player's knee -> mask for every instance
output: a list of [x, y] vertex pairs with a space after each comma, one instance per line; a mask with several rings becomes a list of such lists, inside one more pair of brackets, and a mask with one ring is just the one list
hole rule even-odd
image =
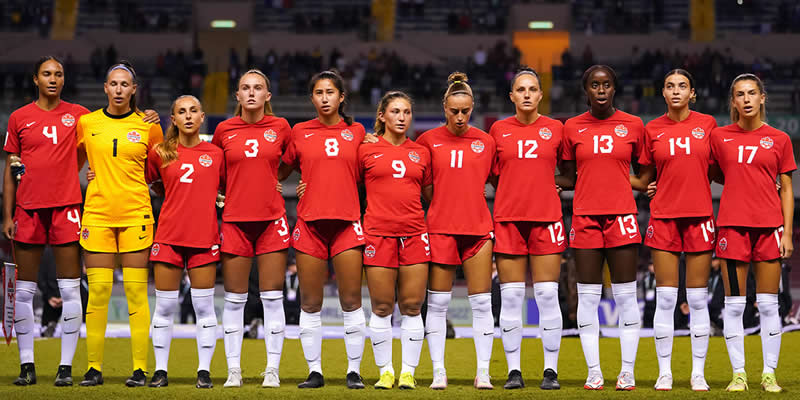
[[356, 298], [340, 298], [340, 304], [343, 312], [349, 312], [357, 310], [361, 307], [361, 301], [360, 297]]
[[385, 317], [391, 315], [393, 312], [393, 305], [388, 303], [380, 303], [382, 304], [377, 304], [373, 305], [372, 312], [376, 315], [380, 317]]

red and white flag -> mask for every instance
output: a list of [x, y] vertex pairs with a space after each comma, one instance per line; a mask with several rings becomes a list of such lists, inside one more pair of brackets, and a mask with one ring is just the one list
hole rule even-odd
[[2, 270], [3, 302], [3, 331], [7, 344], [10, 344], [12, 337], [12, 332], [14, 324], [15, 293], [17, 274], [17, 268], [16, 264], [5, 262]]

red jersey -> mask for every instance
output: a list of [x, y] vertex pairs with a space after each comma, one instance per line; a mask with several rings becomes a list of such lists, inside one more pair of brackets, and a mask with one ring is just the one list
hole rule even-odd
[[780, 198], [775, 186], [776, 180], [779, 174], [790, 173], [796, 169], [791, 140], [787, 134], [766, 124], [754, 131], [745, 131], [735, 124], [719, 127], [713, 130], [710, 137], [712, 154], [724, 174], [725, 180], [717, 221], [717, 226], [764, 227], [773, 228], [784, 225]]
[[323, 125], [318, 119], [315, 119], [296, 124], [292, 130], [290, 143], [283, 157], [283, 162], [301, 170], [301, 178], [308, 185], [304, 195], [299, 201], [297, 207], [297, 216], [305, 221], [328, 219], [355, 221], [360, 219], [360, 205], [357, 187], [359, 176], [358, 146], [363, 142], [366, 133], [363, 126], [358, 123], [347, 125], [343, 120], [332, 126]]
[[277, 171], [281, 157], [287, 147], [291, 129], [287, 121], [283, 118], [265, 115], [259, 122], [249, 124], [237, 116], [218, 124], [211, 142], [222, 149], [224, 153], [227, 173], [225, 205], [222, 218], [228, 222], [269, 221], [281, 218], [285, 213], [285, 204], [282, 195], [277, 192]]
[[407, 138], [399, 147], [392, 144], [382, 137], [379, 137], [379, 143], [360, 145], [358, 152], [360, 167], [364, 177], [367, 196], [367, 207], [364, 217], [364, 229], [369, 235], [384, 236], [411, 236], [426, 233], [425, 217], [421, 202], [421, 188], [432, 183], [430, 154], [427, 148]]
[[425, 132], [417, 139], [417, 143], [427, 147], [431, 154], [432, 163], [433, 198], [427, 216], [429, 233], [457, 235], [485, 235], [492, 231], [493, 223], [484, 194], [486, 181], [490, 173], [496, 151], [495, 140], [480, 129], [470, 127], [464, 135], [458, 136], [450, 132], [445, 125]]
[[710, 185], [708, 178], [708, 169], [711, 162], [710, 133], [717, 126], [715, 118], [691, 110], [689, 117], [683, 121], [677, 122], [664, 115], [648, 123], [645, 128], [645, 137], [639, 163], [643, 165], [656, 165], [658, 190], [650, 205], [651, 214], [655, 218], [677, 218], [709, 216], [713, 215]]
[[5, 152], [19, 154], [26, 171], [19, 183], [16, 193], [16, 204], [25, 209], [51, 208], [82, 203], [82, 198], [78, 173], [76, 131], [77, 120], [81, 115], [89, 113], [87, 109], [79, 105], [62, 101], [52, 111], [45, 111], [34, 103], [22, 107], [13, 112], [9, 117], [4, 147]]
[[577, 179], [573, 204], [574, 215], [607, 215], [636, 214], [637, 210], [630, 183], [630, 166], [632, 158], [640, 156], [645, 128], [640, 118], [618, 110], [612, 116], [603, 120], [598, 119], [587, 112], [567, 120], [564, 127], [564, 144], [562, 148], [562, 160], [576, 160], [577, 170]]
[[209, 248], [215, 244], [219, 244], [219, 235], [215, 203], [217, 192], [225, 175], [225, 161], [222, 150], [216, 146], [207, 142], [202, 142], [190, 149], [178, 144], [178, 158], [162, 169], [162, 161], [155, 148], [151, 149], [147, 158], [146, 179], [151, 182], [161, 179], [165, 189], [165, 199], [159, 216], [155, 242], [173, 245], [200, 248]]
[[495, 122], [490, 130], [490, 134], [497, 144], [497, 153], [493, 168], [493, 174], [499, 176], [494, 206], [494, 218], [495, 222], [516, 221], [540, 221], [544, 222], [559, 221], [562, 215], [560, 198], [555, 185], [555, 171], [561, 151], [563, 132], [563, 126], [561, 122], [542, 115], [530, 125], [523, 124], [514, 116]]

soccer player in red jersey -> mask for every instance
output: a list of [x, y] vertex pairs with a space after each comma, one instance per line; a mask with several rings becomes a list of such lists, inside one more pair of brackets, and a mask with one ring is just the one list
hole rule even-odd
[[309, 369], [308, 379], [297, 386], [301, 388], [318, 388], [324, 385], [321, 364], [321, 310], [324, 285], [328, 277], [328, 259], [332, 260], [344, 319], [345, 341], [348, 364], [346, 379], [348, 388], [360, 389], [364, 387], [360, 372], [366, 326], [365, 317], [361, 305], [362, 256], [360, 247], [364, 245], [364, 234], [360, 221], [360, 211], [357, 183], [359, 178], [358, 147], [364, 139], [365, 131], [362, 125], [354, 122], [344, 111], [346, 96], [343, 79], [335, 71], [323, 71], [313, 76], [309, 84], [311, 100], [317, 111], [317, 118], [294, 125], [278, 178], [286, 178], [293, 169], [299, 169], [307, 188], [297, 207], [298, 220], [292, 234], [292, 243], [297, 252], [297, 262], [301, 293], [300, 338]]
[[644, 142], [639, 162], [642, 167], [638, 176], [631, 176], [632, 188], [645, 192], [657, 172], [658, 193], [650, 203], [651, 217], [645, 236], [645, 244], [650, 247], [656, 275], [656, 309], [654, 319], [654, 336], [659, 365], [659, 377], [655, 385], [656, 390], [671, 390], [673, 381], [671, 367], [672, 346], [674, 331], [674, 313], [678, 295], [680, 254], [686, 253], [686, 296], [690, 311], [690, 330], [692, 346], [692, 363], [691, 386], [694, 391], [708, 391], [709, 387], [704, 377], [704, 369], [710, 331], [707, 288], [714, 241], [714, 224], [709, 177], [709, 166], [712, 162], [709, 137], [716, 124], [714, 117], [689, 110], [696, 97], [694, 79], [685, 69], [675, 69], [665, 75], [662, 94], [667, 104], [668, 113], [646, 124]]
[[586, 70], [582, 79], [582, 86], [588, 98], [590, 110], [565, 122], [562, 157], [566, 176], [573, 176], [577, 172], [570, 242], [575, 251], [578, 276], [578, 303], [577, 319], [581, 341], [588, 369], [588, 375], [584, 388], [592, 390], [602, 389], [604, 381], [600, 367], [598, 339], [599, 335], [598, 308], [601, 296], [603, 263], [607, 260], [610, 271], [614, 298], [619, 311], [619, 322], [622, 366], [616, 386], [618, 390], [635, 390], [634, 369], [641, 322], [636, 293], [636, 275], [639, 245], [641, 240], [636, 218], [637, 210], [631, 191], [629, 170], [632, 158], [640, 156], [644, 127], [641, 119], [616, 109], [613, 103], [618, 82], [614, 70], [606, 65], [594, 65]]
[[481, 130], [469, 125], [469, 119], [474, 106], [472, 88], [468, 85], [466, 73], [454, 72], [448, 78], [448, 88], [442, 101], [447, 124], [425, 132], [418, 138], [417, 143], [427, 147], [431, 153], [433, 177], [433, 197], [427, 216], [431, 250], [426, 331], [434, 371], [431, 389], [444, 389], [448, 385], [444, 361], [446, 316], [457, 266], [462, 266], [466, 277], [473, 318], [473, 330], [477, 361], [475, 388], [491, 389], [489, 370], [494, 331], [491, 304], [492, 243], [492, 219], [484, 195], [485, 187], [495, 155], [495, 140]]
[[168, 386], [167, 370], [174, 317], [178, 310], [179, 285], [186, 266], [191, 283], [191, 298], [196, 317], [198, 358], [199, 358], [196, 388], [211, 388], [210, 365], [216, 344], [217, 321], [213, 303], [216, 272], [216, 264], [219, 259], [219, 239], [215, 201], [218, 189], [225, 175], [225, 160], [221, 148], [200, 139], [198, 132], [205, 116], [198, 98], [185, 94], [174, 101], [171, 108], [171, 123], [165, 135], [165, 141], [152, 149], [147, 159], [146, 177], [149, 182], [160, 181], [163, 185], [165, 200], [161, 209], [155, 242], [152, 246], [150, 260], [154, 265], [156, 303], [152, 321], [152, 336], [156, 365], [156, 370], [150, 383], [151, 387]]
[[283, 306], [283, 287], [290, 233], [285, 214], [284, 199], [276, 189], [279, 161], [287, 147], [291, 129], [286, 119], [274, 116], [271, 106], [270, 81], [260, 70], [249, 70], [239, 78], [236, 94], [237, 101], [236, 116], [221, 123], [216, 128], [212, 142], [224, 151], [227, 177], [221, 231], [221, 246], [225, 295], [223, 318], [224, 340], [229, 376], [224, 387], [239, 387], [242, 383], [240, 363], [243, 328], [244, 307], [247, 300], [248, 281], [253, 257], [258, 260], [260, 296], [264, 311], [264, 322], [267, 362], [262, 387], [279, 387], [279, 367], [283, 345], [285, 321]]
[[405, 93], [394, 91], [385, 94], [379, 103], [374, 130], [379, 137], [378, 143], [359, 146], [358, 157], [366, 188], [367, 208], [364, 217], [365, 238], [364, 261], [372, 306], [372, 314], [369, 321], [370, 335], [376, 363], [380, 369], [380, 380], [375, 384], [376, 388], [391, 389], [394, 383], [394, 370], [392, 366], [392, 328], [391, 319], [394, 308], [396, 290], [402, 319], [402, 367], [399, 383], [401, 389], [415, 389], [414, 371], [418, 364], [424, 336], [424, 326], [420, 311], [425, 295], [430, 257], [430, 246], [420, 194], [426, 192], [428, 200], [431, 192], [431, 165], [430, 154], [427, 148], [407, 138], [406, 134], [412, 120], [411, 100]]
[[[535, 298], [538, 306], [544, 356], [544, 370], [541, 389], [560, 389], [557, 377], [557, 365], [562, 329], [562, 319], [558, 297], [558, 283], [561, 266], [561, 254], [567, 246], [555, 173], [562, 145], [563, 127], [561, 122], [539, 114], [538, 107], [543, 95], [538, 74], [530, 68], [522, 68], [513, 78], [509, 96], [516, 109], [515, 115], [494, 123], [489, 133], [497, 144], [497, 154], [493, 169], [496, 189], [494, 211], [495, 250], [502, 302], [500, 325], [508, 366], [508, 379], [503, 388], [512, 389], [524, 387], [520, 365], [520, 351], [522, 339], [522, 311], [525, 298], [525, 281], [529, 265], [533, 277]], [[533, 194], [536, 194], [535, 207], [531, 207]]]
[[[742, 74], [734, 79], [730, 91], [731, 125], [717, 128], [711, 133], [711, 151], [724, 176], [724, 186], [717, 219], [718, 231], [716, 250], [717, 256], [726, 260], [727, 268], [723, 268], [723, 280], [725, 285], [724, 334], [734, 376], [727, 391], [743, 391], [748, 389], [745, 368], [744, 338], [742, 317], [746, 301], [746, 284], [750, 263], [754, 265], [763, 354], [762, 389], [768, 392], [778, 392], [782, 390], [775, 377], [780, 351], [782, 326], [778, 310], [778, 292], [781, 280], [781, 258], [789, 258], [793, 251], [792, 237], [794, 205], [792, 173], [796, 168], [791, 141], [787, 134], [764, 123], [766, 94], [763, 83], [754, 74]], [[775, 186], [777, 178], [781, 189], [776, 193]]]

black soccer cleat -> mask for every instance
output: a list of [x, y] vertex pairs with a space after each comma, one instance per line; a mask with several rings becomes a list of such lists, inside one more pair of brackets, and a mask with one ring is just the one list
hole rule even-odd
[[25, 363], [20, 365], [20, 373], [19, 377], [14, 380], [12, 384], [19, 386], [26, 386], [36, 384], [36, 375], [35, 370], [34, 363]]
[[513, 370], [509, 372], [507, 381], [504, 385], [504, 389], [519, 389], [524, 388], [524, 381], [522, 377], [521, 371], [517, 370]]
[[153, 375], [151, 380], [148, 386], [151, 387], [164, 387], [168, 386], [167, 372], [162, 370], [157, 370]]
[[354, 371], [350, 371], [346, 376], [346, 385], [348, 389], [365, 389], [362, 378], [359, 374]]
[[103, 384], [103, 380], [102, 373], [94, 368], [91, 368], [85, 373], [83, 381], [80, 382], [79, 386], [95, 386]]
[[[132, 376], [127, 379], [125, 383], [126, 387], [140, 387], [145, 386], [146, 380], [145, 373], [142, 369], [138, 369], [133, 372]], [[166, 380], [166, 372], [165, 375]]]
[[54, 384], [56, 386], [62, 387], [65, 386], [72, 386], [73, 382], [71, 370], [71, 366], [67, 365], [60, 365], [58, 368], [57, 375]]
[[298, 384], [298, 388], [302, 389], [311, 388], [320, 388], [324, 386], [324, 380], [323, 375], [315, 371], [310, 373], [306, 381], [302, 382], [303, 383]]
[[543, 390], [558, 390], [561, 388], [559, 383], [557, 379], [557, 373], [552, 369], [549, 368], [544, 371], [543, 375], [543, 379], [540, 388]]
[[196, 388], [201, 389], [209, 389], [214, 387], [211, 380], [209, 371], [205, 370], [201, 370], [197, 372], [197, 377]]

